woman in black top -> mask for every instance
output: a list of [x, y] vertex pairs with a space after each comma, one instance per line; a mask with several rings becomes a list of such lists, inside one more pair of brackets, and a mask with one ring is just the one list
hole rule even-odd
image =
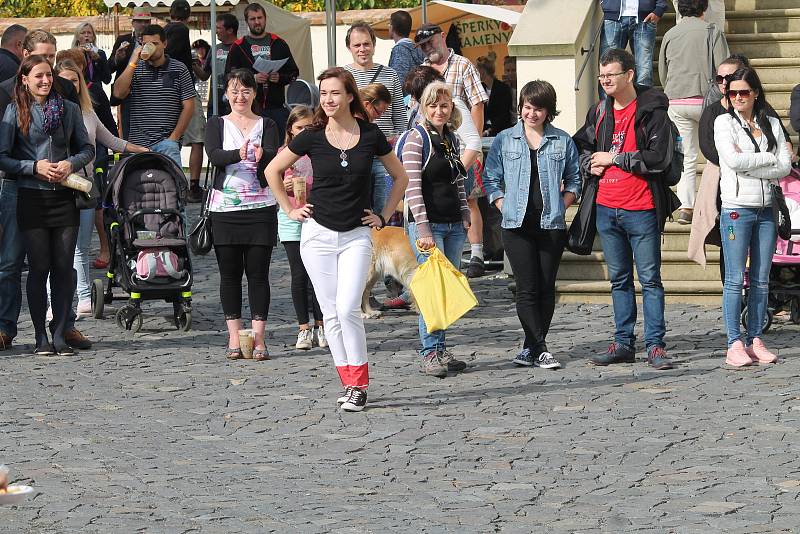
[[[24, 59], [20, 66], [14, 91], [14, 102], [7, 107], [0, 128], [0, 170], [18, 183], [17, 219], [27, 255], [29, 267], [26, 289], [28, 302], [36, 340], [35, 354], [55, 354], [68, 355], [74, 353], [65, 340], [65, 331], [75, 290], [73, 262], [78, 233], [79, 217], [74, 191], [62, 185], [68, 176], [91, 162], [94, 156], [94, 148], [90, 143], [81, 112], [77, 104], [66, 100], [54, 89], [53, 68], [43, 55], [31, 55]], [[53, 319], [50, 325], [53, 343], [49, 343], [45, 324], [47, 304], [46, 282], [49, 275], [52, 279], [51, 296]]]
[[[382, 228], [402, 198], [408, 179], [402, 165], [392, 151], [383, 133], [374, 125], [366, 121], [367, 114], [359, 97], [357, 86], [352, 74], [339, 67], [326, 69], [319, 77], [320, 102], [311, 127], [297, 135], [267, 167], [266, 176], [277, 201], [291, 219], [303, 222], [301, 238], [301, 255], [315, 290], [323, 314], [325, 334], [346, 394], [337, 400], [345, 411], [361, 411], [366, 404], [369, 379], [366, 340], [360, 306], [372, 255], [372, 246], [369, 227]], [[305, 206], [293, 208], [283, 185], [283, 173], [304, 154], [310, 157], [314, 171], [314, 185]], [[395, 181], [382, 214], [371, 211], [372, 160], [377, 155]]]
[[512, 112], [512, 103], [513, 97], [511, 89], [508, 85], [495, 77], [495, 58], [494, 53], [490, 52], [489, 56], [482, 56], [477, 59], [476, 66], [483, 86], [489, 98], [485, 108], [483, 131], [483, 137], [494, 137], [501, 131], [511, 127], [514, 123]]

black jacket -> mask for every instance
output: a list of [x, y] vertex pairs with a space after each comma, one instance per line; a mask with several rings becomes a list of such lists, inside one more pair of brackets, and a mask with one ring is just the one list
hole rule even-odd
[[18, 70], [20, 63], [19, 58], [8, 50], [0, 48], [0, 83], [15, 76]]
[[164, 27], [166, 39], [166, 44], [165, 51], [168, 56], [181, 62], [186, 66], [188, 70], [193, 83], [195, 82], [195, 75], [192, 67], [193, 63], [191, 52], [190, 34], [188, 26], [182, 22], [171, 22]]
[[790, 123], [792, 127], [795, 131], [800, 132], [800, 84], [796, 85], [791, 93], [790, 116]]
[[[648, 181], [654, 201], [659, 228], [662, 232], [667, 219], [680, 205], [678, 198], [663, 182], [662, 174], [670, 165], [674, 148], [671, 126], [667, 113], [669, 101], [663, 91], [653, 88], [636, 86], [637, 99], [637, 107], [634, 125], [637, 150], [632, 152], [623, 152], [619, 167], [626, 171], [641, 176]], [[590, 173], [591, 156], [595, 152], [608, 152], [611, 146], [614, 129], [614, 99], [608, 96], [604, 108], [598, 104], [588, 111], [585, 123], [573, 137], [579, 150], [581, 173], [585, 182], [600, 179]]]
[[489, 136], [495, 136], [501, 131], [510, 127], [514, 124], [511, 113], [512, 101], [512, 93], [510, 87], [505, 83], [499, 80], [494, 79], [488, 101], [485, 108], [484, 114], [485, 120], [483, 131], [489, 130]]
[[[283, 107], [285, 103], [285, 87], [299, 76], [299, 70], [294, 60], [288, 45], [284, 40], [272, 33], [267, 33], [270, 40], [270, 60], [278, 60], [288, 58], [287, 62], [279, 69], [279, 81], [274, 83], [258, 84], [256, 101], [259, 112], [266, 109]], [[225, 68], [225, 74], [236, 68], [247, 68], [255, 73], [253, 66], [254, 60], [247, 35], [234, 42], [230, 49]]]
[[[213, 188], [221, 191], [226, 174], [225, 166], [241, 161], [239, 150], [223, 150], [223, 137], [224, 131], [223, 118], [216, 116], [211, 116], [207, 123], [205, 133], [205, 148], [209, 161], [215, 168], [213, 182]], [[262, 156], [258, 163], [257, 170], [257, 177], [262, 188], [268, 186], [264, 173], [269, 162], [276, 156], [278, 149], [281, 145], [277, 127], [274, 121], [267, 117], [263, 117], [262, 132]]]

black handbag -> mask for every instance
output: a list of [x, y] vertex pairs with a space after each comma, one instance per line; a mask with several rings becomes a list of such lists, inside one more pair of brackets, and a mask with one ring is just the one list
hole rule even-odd
[[770, 183], [769, 185], [772, 198], [772, 207], [774, 219], [777, 229], [778, 236], [784, 240], [789, 240], [792, 236], [791, 219], [790, 214], [783, 191], [779, 184]]
[[[92, 185], [90, 191], [86, 193], [81, 191], [75, 190], [74, 192], [76, 208], [80, 210], [87, 209], [97, 209], [98, 205], [98, 201], [100, 197], [100, 193], [97, 181], [86, 176], [91, 181]], [[85, 168], [83, 170], [85, 175], [87, 174]]]
[[586, 182], [581, 200], [576, 214], [568, 230], [567, 249], [576, 254], [585, 256], [591, 254], [596, 233], [596, 198], [598, 187], [598, 179], [592, 178]]
[[208, 179], [204, 185], [204, 192], [205, 198], [202, 207], [200, 217], [190, 232], [188, 237], [189, 245], [191, 252], [195, 255], [204, 255], [211, 251], [213, 244], [213, 238], [210, 218], [208, 209], [211, 197], [211, 190], [208, 189]]

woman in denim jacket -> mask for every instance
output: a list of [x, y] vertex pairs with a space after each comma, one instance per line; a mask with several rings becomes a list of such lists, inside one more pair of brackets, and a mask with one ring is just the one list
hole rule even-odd
[[517, 365], [556, 369], [561, 365], [547, 349], [546, 338], [555, 308], [555, 280], [566, 240], [565, 211], [579, 196], [582, 189], [577, 148], [569, 135], [550, 124], [557, 114], [555, 89], [548, 82], [536, 80], [528, 83], [522, 88], [519, 98], [520, 121], [514, 126], [501, 132], [494, 140], [485, 165], [484, 184], [489, 199], [502, 213], [502, 235], [505, 252], [513, 271], [517, 285], [516, 300], [517, 313], [525, 333], [523, 348], [513, 361]]
[[[73, 262], [78, 233], [79, 217], [74, 191], [64, 186], [63, 181], [74, 171], [84, 167], [94, 159], [94, 145], [90, 142], [80, 109], [77, 104], [64, 99], [54, 88], [52, 67], [43, 55], [31, 55], [21, 62], [14, 91], [14, 102], [7, 107], [0, 128], [0, 170], [6, 172], [8, 179], [16, 179], [18, 188], [17, 220], [27, 254], [29, 269], [26, 285], [28, 305], [35, 332], [35, 354], [73, 354], [64, 336], [75, 289]], [[46, 283], [49, 274], [51, 278], [53, 320], [50, 324], [53, 344], [49, 342], [45, 325], [47, 302]]]

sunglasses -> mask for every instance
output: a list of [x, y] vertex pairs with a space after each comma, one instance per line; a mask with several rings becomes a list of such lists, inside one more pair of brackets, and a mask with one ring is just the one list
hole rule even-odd
[[745, 98], [749, 98], [752, 92], [749, 88], [745, 90], [728, 90], [727, 95], [730, 100], [738, 96]]
[[728, 76], [716, 75], [715, 78], [715, 80], [717, 84], [721, 84], [727, 81]]

